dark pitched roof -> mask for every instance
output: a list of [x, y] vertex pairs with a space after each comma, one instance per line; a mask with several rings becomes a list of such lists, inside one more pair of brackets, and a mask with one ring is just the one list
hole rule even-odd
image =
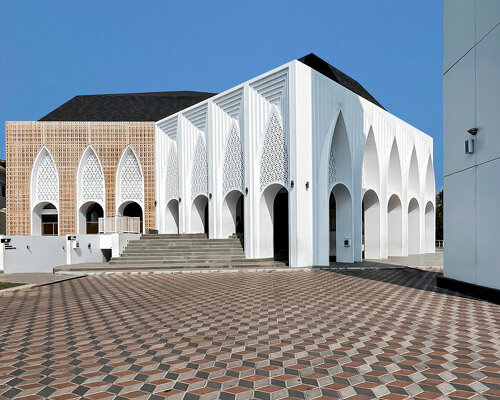
[[342, 72], [314, 54], [311, 53], [297, 60], [313, 69], [343, 86], [358, 95], [384, 109], [384, 107], [360, 84], [358, 82]]
[[176, 91], [172, 92], [160, 92], [94, 95], [82, 95], [76, 96], [39, 120], [42, 121], [157, 121], [215, 95], [214, 93], [186, 91]]

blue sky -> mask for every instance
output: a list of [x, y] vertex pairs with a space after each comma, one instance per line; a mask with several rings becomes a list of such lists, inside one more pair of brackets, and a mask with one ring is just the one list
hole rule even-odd
[[34, 1], [0, 1], [0, 122], [3, 132], [0, 136], [0, 157], [5, 157], [5, 121], [38, 119], [76, 95], [87, 94], [177, 90], [222, 91], [291, 60], [313, 52], [363, 84], [388, 111], [434, 137], [434, 154], [437, 189], [442, 187], [442, 3], [435, 0], [374, 0], [277, 1], [168, 1], [136, 0]]

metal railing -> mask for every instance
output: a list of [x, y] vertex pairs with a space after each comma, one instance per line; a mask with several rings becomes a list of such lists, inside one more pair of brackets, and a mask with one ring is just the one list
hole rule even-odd
[[436, 240], [435, 243], [436, 248], [443, 248], [444, 246], [444, 241], [442, 240]]
[[111, 217], [99, 218], [98, 222], [99, 224], [99, 234], [118, 233], [141, 233], [141, 222], [139, 217], [134, 217], [117, 216]]

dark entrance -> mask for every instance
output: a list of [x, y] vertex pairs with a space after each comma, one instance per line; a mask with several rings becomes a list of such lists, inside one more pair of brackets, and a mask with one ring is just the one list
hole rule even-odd
[[143, 232], [143, 219], [142, 210], [141, 206], [137, 203], [135, 202], [131, 202], [124, 207], [122, 215], [124, 216], [131, 217], [139, 217], [140, 219], [140, 231]]
[[57, 211], [55, 206], [49, 203], [43, 209], [41, 215], [41, 220], [42, 230], [41, 234], [44, 236], [54, 236], [58, 235], [58, 216]]
[[285, 189], [281, 189], [275, 196], [273, 210], [273, 235], [274, 259], [280, 261], [285, 262], [288, 266], [289, 260], [289, 231], [288, 208], [288, 193]]
[[329, 251], [329, 261], [336, 261], [336, 203], [334, 193], [333, 195], [333, 191], [330, 195], [329, 204], [329, 238], [330, 242]]
[[98, 224], [98, 220], [104, 216], [103, 208], [97, 203], [93, 203], [88, 207], [86, 214], [86, 234], [97, 234], [99, 229]]

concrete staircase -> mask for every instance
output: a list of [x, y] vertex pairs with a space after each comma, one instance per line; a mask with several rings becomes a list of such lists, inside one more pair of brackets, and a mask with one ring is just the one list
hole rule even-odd
[[85, 273], [116, 272], [120, 271], [127, 272], [135, 272], [174, 271], [185, 272], [201, 270], [242, 269], [266, 269], [287, 268], [285, 263], [270, 258], [262, 259], [246, 259], [241, 241], [238, 236], [234, 235], [227, 239], [208, 239], [206, 234], [145, 234], [138, 240], [130, 241], [119, 258], [112, 258], [108, 263], [88, 265], [82, 264], [63, 266], [55, 268], [55, 272], [80, 272]]

